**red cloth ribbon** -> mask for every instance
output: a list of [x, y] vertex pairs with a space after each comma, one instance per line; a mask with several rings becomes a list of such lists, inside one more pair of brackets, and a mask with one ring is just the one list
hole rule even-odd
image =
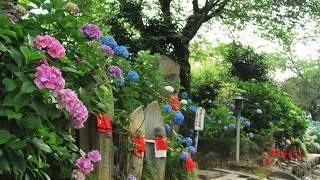
[[134, 140], [135, 148], [133, 151], [133, 154], [140, 158], [142, 158], [144, 154], [145, 150], [145, 138], [141, 136], [137, 136]]
[[265, 156], [263, 157], [266, 165], [270, 165], [271, 161], [269, 157], [270, 156]]
[[196, 166], [194, 162], [191, 157], [188, 157], [185, 162], [186, 164], [185, 163], [187, 171], [191, 171], [196, 168]]
[[112, 127], [110, 121], [106, 115], [107, 114], [101, 113], [103, 114], [97, 113], [95, 113], [96, 117], [97, 126], [98, 130], [98, 132], [104, 133], [106, 132], [110, 132], [111, 134], [112, 130]]
[[180, 110], [179, 102], [180, 104], [179, 100], [179, 97], [177, 96], [169, 96], [170, 102], [171, 105], [173, 110], [176, 111]]
[[270, 153], [271, 157], [275, 157], [276, 155], [276, 150], [273, 146], [271, 149], [270, 147]]
[[296, 148], [292, 148], [291, 153], [293, 158], [298, 158], [297, 155], [297, 149]]
[[277, 148], [277, 155], [279, 159], [281, 156], [281, 152], [279, 148]]
[[283, 159], [287, 158], [286, 157], [286, 150], [284, 148], [282, 152], [281, 151], [281, 156], [279, 156]]
[[154, 138], [155, 142], [156, 150], [167, 150], [168, 148], [168, 146], [166, 142], [166, 138]]

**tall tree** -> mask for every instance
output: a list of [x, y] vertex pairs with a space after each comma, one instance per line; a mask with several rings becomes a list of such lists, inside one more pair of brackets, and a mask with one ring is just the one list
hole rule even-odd
[[315, 0], [250, 0], [205, 0], [202, 4], [196, 0], [119, 0], [110, 2], [106, 1], [96, 1], [99, 5], [99, 9], [104, 9], [96, 17], [104, 20], [104, 23], [113, 25], [111, 31], [115, 36], [119, 42], [129, 45], [131, 52], [135, 53], [139, 50], [144, 49], [150, 49], [154, 52], [158, 52], [169, 56], [178, 62], [182, 68], [180, 73], [181, 83], [186, 89], [190, 90], [190, 79], [189, 46], [190, 42], [195, 36], [202, 26], [211, 20], [221, 20], [225, 23], [237, 27], [243, 27], [249, 22], [258, 25], [266, 30], [272, 30], [274, 36], [282, 35], [279, 30], [289, 30], [293, 28], [295, 23], [302, 23], [298, 21], [307, 15], [311, 18], [318, 16], [319, 1]]

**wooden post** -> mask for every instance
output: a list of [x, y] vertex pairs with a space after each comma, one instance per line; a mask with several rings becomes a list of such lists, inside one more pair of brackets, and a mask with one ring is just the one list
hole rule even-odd
[[237, 125], [236, 140], [236, 163], [239, 163], [240, 149], [240, 122], [241, 110], [238, 110], [237, 119]]
[[[160, 107], [158, 102], [154, 101], [146, 107], [145, 112], [145, 134], [146, 138], [155, 138], [155, 128], [159, 127], [163, 127], [163, 119], [162, 119]], [[145, 162], [150, 162], [150, 164], [147, 164], [147, 166], [151, 166], [156, 171], [153, 175], [152, 179], [155, 180], [165, 180], [165, 178], [166, 158], [156, 158], [155, 155], [155, 148], [153, 143], [146, 143], [146, 148], [145, 157], [147, 161]], [[147, 173], [146, 170], [146, 164], [144, 164], [144, 168], [143, 169], [144, 173]]]
[[[99, 150], [102, 156], [102, 160], [98, 162], [93, 173], [94, 173], [97, 180], [112, 180], [113, 178], [112, 171], [113, 173], [113, 164], [114, 160], [113, 145], [112, 133], [99, 133], [97, 129], [97, 126], [95, 117], [91, 115], [87, 123], [86, 123], [84, 128], [80, 129], [79, 139], [80, 141], [80, 148], [87, 153], [92, 150]], [[106, 114], [110, 121], [112, 121], [114, 113], [114, 106], [113, 102], [111, 102], [108, 109]], [[110, 85], [109, 87], [109, 92], [112, 97], [112, 90]]]
[[[144, 115], [143, 106], [141, 106], [139, 107], [129, 115], [131, 122], [129, 129], [130, 134], [131, 134], [135, 135], [139, 133], [140, 136], [144, 136], [145, 132]], [[139, 180], [141, 179], [143, 167], [143, 158], [144, 157], [140, 158], [129, 152], [131, 154], [128, 156], [127, 167], [127, 173], [128, 175], [132, 175], [136, 177]]]

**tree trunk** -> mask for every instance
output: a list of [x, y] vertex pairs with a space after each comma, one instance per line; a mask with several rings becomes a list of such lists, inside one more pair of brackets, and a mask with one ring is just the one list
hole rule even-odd
[[181, 40], [180, 42], [175, 44], [175, 57], [177, 61], [180, 66], [180, 79], [181, 83], [180, 83], [189, 93], [190, 91], [191, 85], [190, 87], [191, 81], [191, 67], [189, 61], [189, 42], [183, 43]]

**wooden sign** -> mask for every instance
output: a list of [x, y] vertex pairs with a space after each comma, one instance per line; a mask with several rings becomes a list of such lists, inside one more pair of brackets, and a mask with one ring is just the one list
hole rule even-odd
[[206, 113], [204, 108], [200, 107], [199, 107], [196, 112], [194, 127], [194, 130], [200, 131], [204, 129], [204, 121], [205, 113]]

